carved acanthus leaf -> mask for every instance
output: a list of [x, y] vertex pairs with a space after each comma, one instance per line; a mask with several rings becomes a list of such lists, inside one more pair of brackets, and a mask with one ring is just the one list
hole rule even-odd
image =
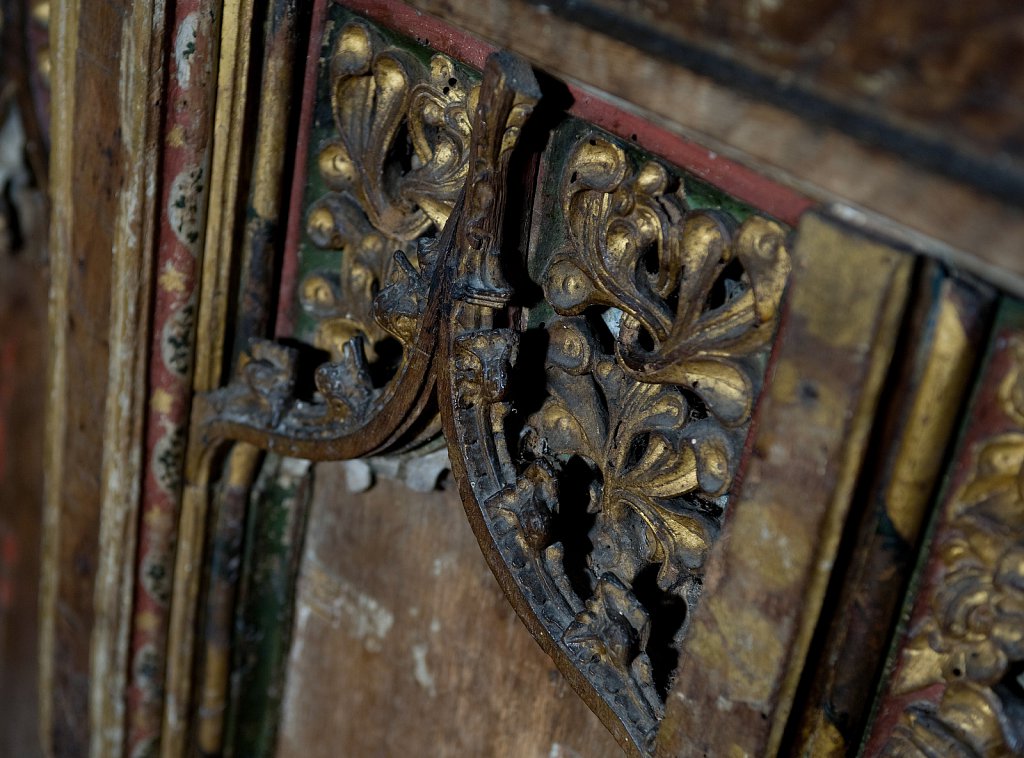
[[406, 51], [384, 46], [365, 25], [351, 22], [342, 29], [331, 60], [332, 90], [331, 100], [339, 140], [323, 147], [319, 159], [320, 171], [333, 190], [352, 193], [374, 227], [387, 236], [404, 241], [415, 240], [432, 228], [442, 229], [466, 180], [471, 130], [470, 117], [478, 93], [470, 93], [456, 75], [452, 60], [435, 54], [428, 71]]
[[[299, 286], [299, 300], [306, 320], [298, 336], [327, 352], [330, 360], [314, 370], [315, 394], [310, 398], [275, 399], [275, 414], [252, 415], [253, 398], [263, 398], [235, 385], [210, 400], [223, 421], [254, 430], [251, 438], [275, 434], [301, 445], [353, 435], [398, 394], [404, 376], [413, 371], [401, 403], [409, 412], [420, 403], [417, 393], [429, 390], [424, 381], [429, 361], [414, 355], [441, 254], [439, 236], [447, 224], [458, 225], [457, 205], [467, 179], [473, 130], [470, 117], [479, 98], [479, 86], [447, 56], [435, 55], [426, 63], [409, 51], [387, 43], [363, 21], [345, 23], [333, 42], [326, 75], [334, 130], [315, 147], [318, 178], [327, 191], [311, 202], [305, 216], [308, 249], [332, 253], [337, 264], [307, 270]], [[438, 434], [437, 418], [421, 426], [421, 442]], [[411, 424], [413, 420], [396, 413], [393, 425]], [[360, 449], [357, 440], [341, 445], [347, 450]]]
[[649, 161], [632, 173], [623, 149], [600, 137], [580, 143], [571, 161], [563, 204], [572, 243], [548, 263], [545, 286], [546, 297], [558, 313], [576, 315], [593, 306], [614, 307], [623, 313], [616, 346], [624, 368], [640, 381], [678, 384], [692, 390], [723, 425], [734, 426], [748, 421], [754, 390], [751, 374], [759, 371], [744, 359], [770, 342], [790, 265], [785, 243], [786, 232], [778, 223], [755, 215], [740, 225], [722, 212], [688, 210], [681, 190], [673, 191], [665, 168]]

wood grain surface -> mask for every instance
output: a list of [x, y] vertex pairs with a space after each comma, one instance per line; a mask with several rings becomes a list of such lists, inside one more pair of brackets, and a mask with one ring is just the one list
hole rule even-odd
[[339, 755], [382, 756], [415, 756], [593, 757], [622, 755], [612, 737], [571, 689], [516, 616], [483, 559], [455, 490], [417, 494], [396, 483], [381, 481], [365, 494], [347, 493], [343, 464], [319, 464], [301, 572], [278, 753], [283, 758], [332, 758]]
[[[1019, 201], [1002, 200], [987, 191], [984, 174], [973, 181], [952, 179], [950, 173], [912, 161], [900, 146], [866, 142], [845, 130], [845, 122], [836, 125], [762, 97], [762, 93], [732, 88], [710, 75], [662, 55], [656, 55], [623, 38], [623, 24], [610, 21], [586, 25], [586, 12], [559, 14], [552, 3], [539, 4], [522, 0], [409, 0], [416, 12], [436, 16], [497, 46], [513, 50], [551, 74], [610, 98], [619, 106], [783, 184], [821, 202], [837, 202], [857, 208], [864, 224], [878, 229], [893, 220], [912, 233], [926, 235], [931, 252], [1018, 293], [1024, 292], [1024, 262], [1019, 242], [1024, 234], [1024, 214]], [[405, 5], [394, 0], [380, 0], [374, 17], [387, 24], [409, 12]], [[960, 154], [953, 150], [948, 157], [951, 162]], [[1017, 99], [1007, 103], [1017, 109]], [[707, 5], [713, 14], [718, 5]]]

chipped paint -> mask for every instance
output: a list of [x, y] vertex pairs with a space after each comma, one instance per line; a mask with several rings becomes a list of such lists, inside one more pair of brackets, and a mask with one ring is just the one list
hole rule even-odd
[[417, 682], [428, 694], [431, 698], [436, 697], [437, 693], [436, 684], [432, 675], [427, 666], [426, 658], [429, 648], [428, 644], [414, 644], [411, 649], [414, 662], [414, 677]]
[[174, 49], [174, 57], [176, 65], [176, 77], [179, 87], [183, 90], [187, 90], [191, 87], [192, 69], [192, 59], [196, 52], [199, 18], [199, 12], [192, 12], [183, 19], [176, 35]]
[[381, 652], [383, 648], [382, 642], [386, 639], [394, 623], [394, 614], [373, 597], [361, 591], [347, 580], [334, 574], [317, 562], [311, 562], [303, 582], [300, 601], [308, 605], [311, 611], [329, 622], [333, 628], [345, 631], [352, 637], [363, 642], [364, 647], [371, 652]]

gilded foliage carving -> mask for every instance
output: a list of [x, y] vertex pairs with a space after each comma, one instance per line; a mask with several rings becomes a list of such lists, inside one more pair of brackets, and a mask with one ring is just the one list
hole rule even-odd
[[[307, 338], [330, 356], [314, 373], [315, 394], [311, 399], [281, 398], [281, 384], [264, 388], [249, 375], [272, 370], [264, 354], [277, 353], [269, 344], [256, 346], [238, 382], [210, 399], [222, 419], [311, 442], [342, 437], [372, 420], [395, 390], [409, 362], [439, 262], [439, 236], [450, 218], [466, 183], [472, 137], [471, 115], [479, 97], [479, 86], [449, 58], [437, 53], [427, 63], [408, 50], [386, 42], [364, 22], [350, 20], [335, 37], [326, 66], [332, 130], [316, 147], [312, 169], [325, 192], [311, 201], [305, 216], [305, 233], [313, 249], [340, 253], [331, 267], [316, 266], [299, 282], [298, 303], [313, 325]], [[298, 356], [278, 358], [271, 373], [291, 376], [291, 390], [300, 385]], [[436, 422], [424, 435], [437, 435]]]
[[455, 391], [469, 424], [471, 408], [482, 431], [463, 434], [464, 441], [480, 435], [500, 439], [489, 463], [473, 464], [477, 453], [469, 453], [469, 475], [489, 472], [496, 489], [488, 495], [486, 482], [474, 483], [498, 550], [532, 609], [561, 650], [620, 719], [632, 741], [644, 752], [651, 750], [692, 605], [700, 595], [702, 564], [718, 533], [777, 320], [789, 266], [785, 228], [757, 215], [739, 223], [724, 212], [691, 210], [676, 178], [654, 160], [639, 164], [610, 139], [588, 135], [576, 144], [561, 171], [560, 196], [564, 243], [542, 264], [539, 282], [553, 314], [544, 322], [544, 397], [519, 425], [518, 438], [505, 440], [508, 422], [520, 412], [522, 386], [488, 394], [490, 417], [478, 407], [482, 377], [526, 371], [539, 354], [520, 343], [475, 366], [479, 378], [460, 378]]
[[[1012, 431], [986, 440], [978, 450], [969, 479], [955, 497], [938, 545], [942, 578], [924, 618], [918, 624], [904, 652], [904, 666], [895, 691], [907, 694], [940, 686], [939, 702], [919, 701], [906, 708], [886, 750], [895, 756], [1009, 756], [1024, 753], [1024, 522], [1024, 431]], [[1024, 342], [1011, 346], [1012, 366], [1000, 388], [999, 397], [1003, 412], [1017, 424], [1024, 423]]]
[[[316, 166], [329, 192], [314, 202], [307, 215], [307, 233], [315, 245], [324, 249], [344, 250], [339, 271], [315, 271], [303, 281], [299, 299], [318, 322], [317, 344], [338, 358], [345, 343], [355, 335], [364, 335], [368, 361], [378, 361], [376, 346], [391, 335], [406, 345], [411, 341], [425, 298], [426, 283], [433, 260], [421, 241], [435, 237], [447, 222], [467, 177], [472, 115], [479, 89], [468, 84], [445, 55], [434, 55], [427, 66], [409, 52], [383, 43], [365, 24], [350, 21], [338, 35], [330, 62], [330, 101], [336, 135], [318, 147]], [[375, 319], [373, 304], [379, 292], [390, 285], [395, 307], [379, 308]]]
[[[300, 282], [300, 304], [315, 325], [313, 340], [331, 355], [316, 371], [313, 398], [296, 399], [302, 382], [298, 352], [269, 342], [258, 342], [242, 364], [240, 379], [208, 399], [221, 432], [314, 458], [344, 458], [402, 448], [422, 430], [415, 416], [437, 403], [449, 443], [452, 465], [480, 543], [522, 618], [623, 743], [651, 752], [694, 602], [700, 598], [704, 560], [718, 535], [778, 320], [779, 306], [790, 269], [786, 229], [768, 218], [693, 208], [678, 175], [594, 132], [575, 143], [553, 176], [557, 206], [537, 214], [557, 247], [516, 262], [503, 228], [513, 153], [540, 92], [526, 62], [502, 53], [489, 57], [481, 87], [470, 88], [448, 59], [435, 55], [429, 62], [383, 42], [361, 21], [342, 26], [329, 57], [333, 136], [317, 146], [316, 169], [325, 192], [311, 203], [305, 218], [307, 238], [320, 251], [342, 251], [340, 268], [317, 268]], [[242, 435], [255, 424], [277, 436]]]

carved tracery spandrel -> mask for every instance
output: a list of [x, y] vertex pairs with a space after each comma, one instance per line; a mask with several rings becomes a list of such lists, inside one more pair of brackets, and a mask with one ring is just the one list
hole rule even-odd
[[[532, 250], [516, 266], [504, 234], [510, 167], [522, 130], [540, 94], [526, 62], [500, 53], [489, 58], [478, 89], [440, 55], [428, 64], [381, 41], [361, 22], [342, 27], [330, 58], [330, 98], [335, 135], [317, 146], [316, 168], [326, 189], [306, 211], [306, 237], [316, 248], [342, 251], [340, 268], [311, 271], [300, 283], [300, 303], [315, 325], [313, 341], [331, 355], [314, 373], [314, 398], [299, 399], [301, 355], [269, 342], [255, 344], [233, 385], [200, 400], [209, 433], [315, 459], [347, 458], [401, 448], [434, 429], [421, 415], [437, 400], [454, 473], [483, 552], [524, 622], [625, 747], [647, 754], [652, 748], [692, 607], [701, 594], [703, 562], [718, 534], [765, 364], [789, 267], [785, 228], [770, 219], [691, 208], [679, 176], [657, 161], [643, 160], [600, 133], [585, 134], [549, 176], [558, 212], [535, 214], [556, 249]], [[508, 270], [531, 271], [535, 281], [518, 292]], [[401, 345], [400, 358], [388, 357], [389, 340]]]
[[[555, 311], [521, 337], [513, 329], [493, 327], [500, 319], [493, 307], [475, 307], [468, 299], [454, 308], [451, 348], [456, 356], [472, 353], [442, 393], [442, 411], [453, 408], [447, 428], [454, 466], [476, 530], [504, 586], [519, 588], [511, 597], [521, 615], [584, 696], [624, 742], [645, 753], [652, 749], [675, 662], [685, 637], [688, 612], [700, 595], [702, 564], [717, 535], [762, 374], [789, 268], [785, 228], [769, 219], [752, 215], [741, 223], [723, 212], [691, 209], [676, 177], [655, 161], [639, 163], [619, 145], [595, 133], [578, 140], [556, 180], [563, 226], [561, 246], [536, 266], [546, 305]], [[510, 377], [530, 374], [543, 354], [544, 398], [533, 407]]]
[[[301, 356], [268, 343], [256, 345], [244, 359], [238, 381], [207, 398], [210, 435], [239, 438], [312, 458], [347, 458], [410, 445], [437, 435], [439, 423], [429, 419], [407, 434], [428, 402], [432, 385], [433, 339], [423, 325], [436, 321], [439, 302], [437, 280], [446, 274], [443, 257], [451, 251], [455, 222], [444, 240], [441, 235], [453, 214], [468, 173], [472, 131], [471, 116], [479, 98], [477, 79], [443, 55], [434, 55], [427, 64], [408, 51], [387, 43], [364, 22], [345, 23], [333, 43], [328, 61], [327, 85], [332, 125], [331, 135], [314, 146], [316, 183], [325, 190], [305, 211], [305, 236], [312, 248], [337, 253], [335, 267], [310, 269], [299, 284], [299, 304], [312, 327], [307, 339], [330, 356], [313, 374], [314, 396], [298, 398], [293, 390], [303, 384]], [[278, 375], [282, 382], [260, 383], [255, 374]]]

